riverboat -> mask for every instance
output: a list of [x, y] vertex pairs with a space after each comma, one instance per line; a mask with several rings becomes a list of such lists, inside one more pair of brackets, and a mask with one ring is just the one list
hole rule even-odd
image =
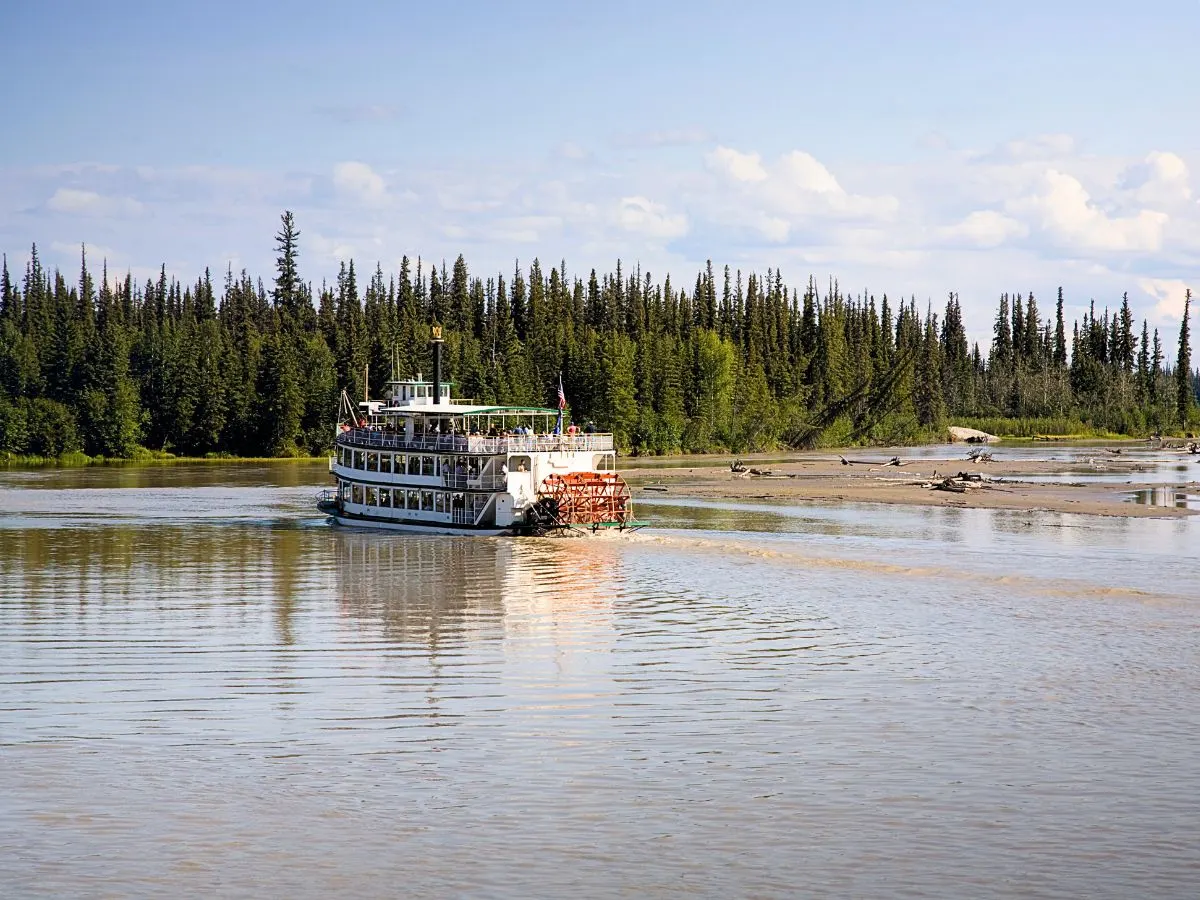
[[645, 524], [634, 519], [630, 488], [617, 472], [613, 434], [562, 427], [565, 401], [560, 384], [559, 408], [483, 405], [451, 398], [452, 381], [443, 380], [441, 328], [433, 329], [433, 379], [389, 380], [385, 400], [365, 399], [354, 405], [343, 391], [334, 449], [328, 465], [337, 487], [323, 492], [316, 505], [339, 525], [431, 534], [528, 535], [613, 533], [633, 530]]

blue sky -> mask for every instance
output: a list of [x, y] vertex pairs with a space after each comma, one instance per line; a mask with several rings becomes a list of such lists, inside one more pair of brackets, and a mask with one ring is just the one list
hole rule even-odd
[[0, 83], [0, 246], [19, 269], [35, 240], [45, 260], [74, 271], [81, 241], [113, 270], [147, 274], [163, 263], [183, 280], [230, 265], [269, 277], [279, 212], [294, 209], [301, 229], [302, 275], [318, 283], [351, 256], [361, 269], [394, 269], [403, 253], [438, 260], [463, 252], [476, 275], [511, 270], [514, 259], [566, 260], [571, 270], [611, 269], [618, 257], [688, 284], [706, 257], [750, 271], [779, 266], [791, 282], [837, 277], [846, 288], [943, 301], [948, 290], [959, 291], [973, 335], [984, 338], [998, 293], [1035, 291], [1046, 311], [1060, 283], [1074, 309], [1115, 303], [1128, 290], [1137, 312], [1169, 330], [1200, 260], [1198, 72], [1189, 42], [1200, 30], [1200, 4], [1085, 3], [746, 3], [208, 3], [9, 3], [0, 5], [6, 76]]

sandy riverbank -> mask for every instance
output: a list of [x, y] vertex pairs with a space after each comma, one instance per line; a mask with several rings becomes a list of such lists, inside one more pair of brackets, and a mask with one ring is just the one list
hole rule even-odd
[[[741, 457], [746, 466], [773, 473], [771, 477], [735, 476], [730, 472], [731, 457], [692, 457], [663, 461], [627, 460], [622, 472], [637, 496], [702, 498], [718, 500], [841, 501], [1026, 510], [1040, 510], [1123, 517], [1176, 517], [1196, 514], [1196, 510], [1129, 503], [1130, 491], [1163, 487], [1162, 483], [1140, 482], [1138, 475], [1152, 467], [1135, 460], [1098, 451], [1093, 459], [1068, 462], [1053, 459], [1049, 448], [1045, 459], [1005, 459], [1001, 450], [994, 462], [978, 463], [967, 460], [968, 447], [958, 454], [950, 450], [943, 459], [905, 459], [903, 450], [845, 451], [846, 458], [876, 463], [843, 465], [837, 453], [823, 452]], [[962, 472], [984, 475], [985, 482], [970, 485], [964, 494], [929, 489], [927, 484]], [[1189, 468], [1183, 490], [1200, 495], [1200, 461], [1194, 456], [1179, 457]], [[1040, 475], [1060, 476], [1055, 483], [1034, 482], [1022, 479]], [[1120, 483], [1088, 481], [1099, 475], [1120, 478]], [[884, 464], [895, 454], [905, 463], [894, 467]]]

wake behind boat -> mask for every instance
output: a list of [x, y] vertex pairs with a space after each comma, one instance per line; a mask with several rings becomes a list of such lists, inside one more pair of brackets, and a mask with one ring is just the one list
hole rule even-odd
[[513, 406], [489, 406], [451, 399], [451, 382], [442, 380], [442, 330], [435, 327], [432, 343], [434, 369], [432, 382], [416, 379], [388, 381], [388, 401], [363, 400], [355, 406], [343, 391], [334, 452], [329, 464], [337, 488], [323, 492], [317, 506], [338, 524], [420, 533], [506, 535], [582, 534], [634, 530], [646, 523], [635, 521], [629, 487], [616, 471], [613, 434], [562, 428], [565, 397], [559, 389], [559, 409]]

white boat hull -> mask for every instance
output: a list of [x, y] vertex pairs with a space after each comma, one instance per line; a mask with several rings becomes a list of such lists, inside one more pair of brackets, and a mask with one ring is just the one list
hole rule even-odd
[[431, 523], [405, 523], [371, 518], [330, 514], [330, 518], [337, 524], [346, 527], [409, 533], [436, 535], [487, 536], [513, 535], [512, 529], [498, 528], [482, 528]]

